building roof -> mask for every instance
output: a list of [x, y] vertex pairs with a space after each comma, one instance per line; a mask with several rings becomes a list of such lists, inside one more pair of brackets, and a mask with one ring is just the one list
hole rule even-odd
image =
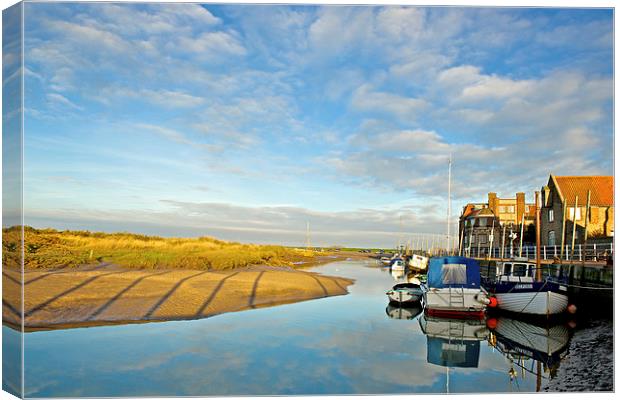
[[587, 202], [587, 194], [589, 189], [591, 192], [590, 206], [614, 206], [614, 187], [613, 176], [557, 176], [551, 175], [558, 189], [561, 198], [567, 202], [567, 206], [574, 205], [575, 196], [578, 196], [578, 206], [585, 206]]
[[495, 217], [495, 215], [489, 208], [477, 209], [469, 209], [467, 206], [465, 212], [464, 212], [462, 217], [465, 218], [469, 218], [488, 217]]

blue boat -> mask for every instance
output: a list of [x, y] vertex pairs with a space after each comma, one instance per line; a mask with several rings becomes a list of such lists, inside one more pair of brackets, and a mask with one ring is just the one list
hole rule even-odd
[[513, 260], [497, 264], [494, 278], [484, 279], [483, 285], [497, 300], [497, 308], [504, 310], [521, 314], [548, 316], [564, 312], [568, 306], [567, 278], [558, 267], [555, 271], [551, 271], [549, 266], [541, 269], [542, 280], [536, 280], [536, 264], [531, 262], [524, 258], [516, 258]]

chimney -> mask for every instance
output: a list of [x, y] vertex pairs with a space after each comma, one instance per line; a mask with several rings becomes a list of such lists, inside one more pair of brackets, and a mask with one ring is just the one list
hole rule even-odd
[[491, 211], [496, 215], [497, 215], [497, 207], [498, 203], [497, 194], [493, 192], [489, 192], [488, 195], [488, 206]]
[[516, 200], [517, 204], [516, 207], [517, 217], [517, 221], [518, 225], [521, 221], [522, 216], [525, 211], [525, 193], [521, 192], [517, 193], [516, 194]]

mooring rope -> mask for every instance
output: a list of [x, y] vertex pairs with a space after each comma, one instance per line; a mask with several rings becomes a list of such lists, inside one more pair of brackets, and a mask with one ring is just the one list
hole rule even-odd
[[555, 283], [561, 285], [569, 286], [572, 287], [588, 289], [599, 290], [612, 290], [615, 288], [611, 287], [605, 287], [587, 286], [577, 285], [559, 282], [557, 281], [549, 280], [549, 282]]

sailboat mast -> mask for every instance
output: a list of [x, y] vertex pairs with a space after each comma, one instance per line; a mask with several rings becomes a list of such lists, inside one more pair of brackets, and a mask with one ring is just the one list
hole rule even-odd
[[452, 165], [451, 153], [449, 157], [448, 168], [448, 196], [447, 219], [447, 252], [449, 252], [450, 248], [450, 227], [451, 205], [451, 163]]

